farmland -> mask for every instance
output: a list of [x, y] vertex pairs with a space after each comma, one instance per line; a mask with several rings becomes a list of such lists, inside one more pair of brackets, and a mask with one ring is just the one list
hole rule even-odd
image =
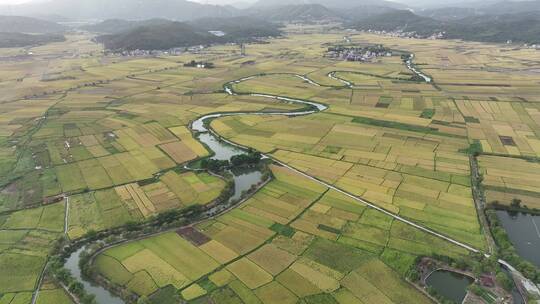
[[[438, 253], [456, 257], [467, 255], [466, 251], [362, 206], [342, 195], [279, 166], [273, 166], [274, 180], [237, 209], [210, 221], [204, 222], [193, 227], [197, 232], [197, 242], [193, 238], [193, 233], [187, 235], [180, 231], [163, 234], [112, 248], [97, 257], [96, 266], [101, 273], [114, 283], [123, 285], [136, 294], [152, 297], [161, 288], [173, 285], [186, 301], [207, 298], [218, 299], [228, 297], [248, 303], [295, 303], [299, 299], [314, 299], [328, 297], [333, 301], [359, 300], [368, 294], [373, 301], [391, 303], [429, 303], [428, 299], [407, 285], [401, 278], [412, 264], [416, 255]], [[391, 284], [392, 289], [384, 288], [385, 284]]]
[[[190, 131], [189, 123], [206, 114], [218, 112], [269, 112], [295, 110], [300, 106], [248, 93], [270, 94], [315, 101], [329, 106], [326, 111], [306, 116], [247, 115], [224, 117], [212, 121], [211, 126], [222, 137], [262, 152], [283, 163], [398, 216], [480, 250], [486, 250], [485, 229], [479, 221], [472, 194], [470, 156], [478, 163], [487, 200], [509, 205], [516, 198], [529, 208], [539, 208], [540, 106], [537, 67], [540, 57], [534, 50], [456, 41], [404, 39], [364, 34], [350, 36], [355, 43], [376, 43], [415, 54], [417, 66], [434, 79], [434, 84], [415, 82], [399, 56], [381, 57], [367, 63], [338, 61], [322, 58], [327, 44], [343, 40], [343, 33], [290, 34], [265, 44], [248, 44], [246, 56], [241, 56], [234, 46], [214, 46], [195, 54], [134, 58], [103, 54], [85, 35], [68, 35], [67, 41], [33, 48], [36, 59], [0, 62], [0, 211], [0, 303], [28, 303], [56, 240], [63, 235], [71, 241], [111, 228], [143, 223], [164, 212], [211, 204], [227, 186], [224, 180], [208, 173], [185, 170], [184, 165], [212, 154]], [[469, 255], [466, 250], [362, 204], [275, 163], [270, 168], [275, 178], [237, 208], [190, 227], [174, 229], [109, 248], [95, 258], [94, 265], [104, 278], [138, 296], [146, 296], [156, 303], [174, 296], [195, 303], [361, 303], [429, 303], [430, 299], [403, 280], [418, 256], [440, 255], [459, 259]], [[70, 303], [60, 286], [47, 281], [40, 289], [39, 303]], [[186, 68], [182, 64], [191, 60], [213, 60], [215, 69]], [[225, 83], [258, 74], [231, 87], [241, 95], [229, 95], [222, 90]], [[3, 57], [19, 53], [18, 49], [3, 49]], [[66, 51], [45, 65], [41, 59]], [[30, 65], [33, 73], [23, 73]]]

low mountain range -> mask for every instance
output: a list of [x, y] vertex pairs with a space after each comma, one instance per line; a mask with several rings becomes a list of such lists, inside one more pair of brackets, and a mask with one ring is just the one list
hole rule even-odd
[[[157, 19], [137, 22], [120, 20], [110, 20], [93, 26], [94, 31], [109, 33], [97, 37], [97, 41], [103, 43], [107, 49], [118, 50], [155, 50], [218, 43], [252, 41], [258, 37], [279, 36], [281, 32], [276, 24], [254, 19], [249, 17], [236, 17], [232, 18], [223, 18], [201, 19], [195, 20], [188, 23]], [[219, 36], [210, 32], [211, 31], [220, 32]]]
[[56, 33], [65, 31], [66, 27], [56, 23], [39, 19], [29, 17], [19, 16], [0, 16], [0, 32], [7, 32], [14, 33], [12, 32], [26, 33]]
[[391, 32], [394, 31], [414, 33], [421, 37], [425, 37], [439, 33], [443, 33], [443, 37], [450, 39], [460, 39], [473, 41], [492, 42], [505, 42], [511, 39], [513, 42], [536, 43], [540, 42], [540, 12], [538, 11], [498, 15], [476, 15], [458, 19], [446, 20], [445, 21], [417, 15], [409, 11], [401, 10], [383, 14], [356, 22], [350, 23], [349, 26], [361, 30], [371, 30]]
[[[428, 9], [412, 10], [403, 5], [384, 0], [261, 0], [247, 9], [240, 9], [230, 6], [209, 5], [182, 0], [81, 0], [52, 0], [48, 1], [12, 6], [10, 12], [31, 15], [47, 14], [61, 20], [62, 16], [71, 20], [96, 19], [107, 21], [82, 28], [90, 31], [108, 34], [99, 38], [109, 47], [148, 48], [153, 41], [157, 44], [151, 49], [172, 46], [182, 46], [192, 43], [200, 44], [246, 40], [256, 37], [279, 35], [279, 24], [289, 22], [342, 22], [346, 27], [361, 30], [398, 31], [413, 33], [419, 37], [442, 33], [448, 38], [493, 42], [504, 42], [511, 40], [518, 42], [537, 43], [540, 39], [540, 0], [526, 1], [479, 2], [475, 4]], [[65, 27], [53, 22], [27, 17], [0, 16], [0, 32], [53, 33], [64, 31]], [[225, 36], [213, 35], [208, 31], [224, 32]], [[147, 41], [136, 41], [136, 39], [146, 39]]]
[[352, 8], [364, 6], [378, 6], [394, 8], [399, 9], [405, 9], [407, 6], [396, 2], [383, 0], [260, 0], [254, 4], [252, 8], [271, 7], [294, 5], [317, 4], [333, 9], [336, 8]]

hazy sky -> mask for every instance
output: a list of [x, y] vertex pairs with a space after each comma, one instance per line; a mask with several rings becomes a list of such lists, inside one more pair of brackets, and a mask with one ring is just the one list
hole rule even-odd
[[0, 0], [0, 4], [17, 4], [31, 1], [29, 0]]
[[[258, 0], [189, 0], [192, 1], [204, 3], [219, 4], [225, 4], [243, 2], [255, 2]], [[0, 0], [0, 5], [7, 4], [17, 4], [26, 2], [37, 1], [47, 1], [45, 0]], [[421, 2], [428, 2], [439, 3], [458, 2], [462, 2], [475, 1], [473, 0], [429, 0], [427, 1], [425, 0]], [[411, 2], [411, 0], [391, 0], [389, 1], [400, 2], [405, 2], [403, 3]], [[78, 1], [76, 0], [71, 0], [74, 1]]]

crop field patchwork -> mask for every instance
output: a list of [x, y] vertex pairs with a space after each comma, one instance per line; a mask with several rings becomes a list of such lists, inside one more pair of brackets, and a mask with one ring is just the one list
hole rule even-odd
[[[304, 118], [258, 118], [246, 132], [242, 126], [253, 120], [248, 116], [224, 118], [215, 123], [217, 130], [234, 141], [271, 153], [275, 158], [318, 178], [374, 203], [390, 211], [423, 223], [429, 227], [479, 247], [483, 247], [483, 240], [477, 220], [470, 187], [469, 158], [459, 151], [467, 148], [469, 144], [466, 140], [449, 136], [404, 130], [397, 128], [376, 128], [367, 123], [356, 123], [352, 117], [328, 114], [317, 114]], [[275, 135], [261, 136], [250, 130], [261, 130]], [[298, 225], [308, 225], [305, 221]], [[441, 219], [445, 220], [441, 226]]]
[[[271, 166], [276, 179], [234, 211], [195, 226], [193, 230], [183, 230], [176, 233], [169, 233], [111, 248], [99, 256], [96, 264], [100, 272], [115, 283], [122, 284], [135, 293], [145, 294], [160, 287], [173, 285], [186, 301], [204, 298], [236, 297], [247, 303], [295, 303], [299, 299], [326, 295], [333, 300], [348, 296], [360, 301], [366, 288], [371, 288], [370, 296], [388, 303], [404, 303], [403, 294], [411, 299], [411, 303], [428, 303], [428, 299], [410, 287], [400, 278], [408, 269], [417, 255], [430, 254], [442, 254], [456, 257], [467, 255], [464, 250], [367, 208], [355, 201], [279, 166]], [[140, 289], [144, 276], [150, 281], [145, 286], [155, 286], [150, 289]], [[395, 290], [389, 291], [384, 286], [385, 282], [390, 282]], [[195, 234], [203, 242], [192, 242]], [[359, 285], [354, 282], [362, 279], [367, 284]], [[142, 271], [145, 275], [135, 276]]]
[[486, 155], [479, 158], [480, 167], [484, 177], [483, 183], [488, 203], [497, 202], [504, 205], [511, 205], [515, 199], [521, 200], [521, 206], [533, 209], [540, 209], [540, 164], [536, 162], [522, 159]]
[[204, 205], [209, 203], [219, 196], [225, 185], [224, 181], [206, 173], [197, 174], [189, 172], [179, 174], [173, 171], [169, 171], [154, 182], [141, 186], [137, 183], [133, 183], [115, 187], [114, 189], [103, 190], [75, 195], [70, 198], [70, 212], [68, 234], [73, 239], [80, 237], [92, 229], [97, 231], [123, 225], [131, 221], [139, 221], [164, 211], [185, 207], [197, 204]]
[[[42, 286], [36, 286], [56, 240], [62, 236], [67, 213], [67, 239], [78, 240], [88, 233], [147, 222], [163, 212], [213, 204], [226, 188], [226, 181], [209, 173], [188, 171], [184, 166], [213, 152], [199, 142], [189, 128], [191, 122], [204, 115], [219, 112], [273, 112], [306, 109], [301, 105], [249, 93], [270, 94], [318, 102], [329, 106], [325, 111], [303, 116], [257, 115], [225, 116], [210, 122], [214, 131], [226, 139], [267, 154], [275, 160], [434, 231], [481, 250], [488, 248], [473, 200], [470, 157], [476, 156], [487, 201], [540, 209], [540, 97], [537, 51], [526, 48], [448, 40], [407, 39], [364, 33], [324, 31], [318, 26], [286, 25], [286, 36], [263, 43], [247, 43], [247, 55], [240, 56], [236, 45], [215, 45], [193, 53], [148, 57], [105, 55], [88, 34], [66, 34], [66, 42], [23, 49], [0, 49], [0, 57], [8, 58], [32, 51], [34, 55], [0, 61], [0, 303], [29, 303], [34, 290], [41, 288], [37, 304], [72, 303], [62, 288], [46, 276]], [[237, 207], [185, 228], [178, 227], [108, 248], [94, 260], [95, 269], [111, 282], [155, 303], [180, 298], [190, 303], [360, 303], [430, 303], [430, 299], [403, 280], [418, 256], [440, 255], [459, 259], [470, 254], [464, 249], [397, 220], [276, 163], [269, 165], [273, 179]], [[324, 58], [329, 46], [343, 43], [344, 34], [356, 44], [380, 44], [397, 53], [362, 63]], [[434, 80], [430, 83], [416, 81], [401, 59], [403, 52], [415, 54], [415, 65]], [[191, 60], [213, 61], [214, 69], [184, 67]], [[248, 77], [231, 85], [238, 95], [225, 94], [224, 84]]]

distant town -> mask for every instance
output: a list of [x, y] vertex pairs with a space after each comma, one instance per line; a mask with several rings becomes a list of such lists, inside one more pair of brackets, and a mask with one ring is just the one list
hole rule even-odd
[[[386, 48], [381, 45], [367, 46], [349, 46], [340, 45], [328, 47], [328, 51], [325, 55], [326, 58], [337, 60], [351, 61], [366, 62], [378, 57], [389, 57], [393, 55], [392, 51]], [[344, 39], [347, 40], [346, 36]]]

